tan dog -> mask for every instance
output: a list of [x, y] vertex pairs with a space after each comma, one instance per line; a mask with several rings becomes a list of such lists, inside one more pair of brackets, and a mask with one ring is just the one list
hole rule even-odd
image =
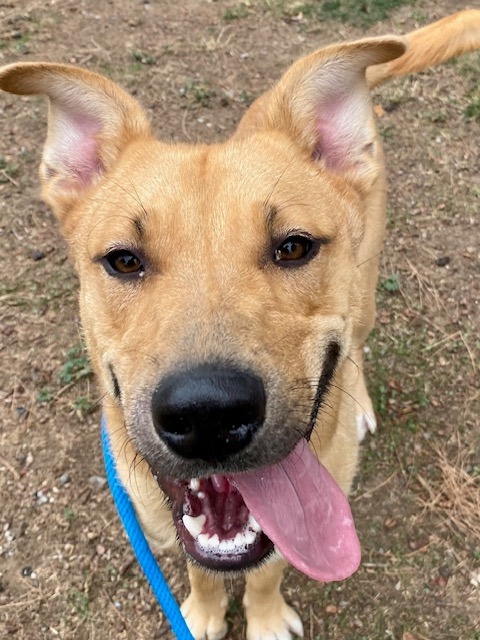
[[362, 349], [374, 322], [377, 264], [385, 227], [385, 180], [383, 159], [369, 98], [369, 88], [395, 75], [411, 72], [480, 46], [480, 10], [460, 13], [402, 38], [391, 36], [326, 47], [294, 64], [275, 88], [252, 105], [231, 141], [211, 146], [166, 145], [154, 138], [142, 108], [112, 82], [91, 72], [64, 65], [33, 63], [13, 64], [0, 71], [0, 88], [16, 94], [46, 94], [50, 101], [49, 128], [41, 170], [44, 197], [56, 213], [81, 281], [81, 316], [91, 360], [106, 396], [105, 413], [120, 476], [129, 493], [154, 550], [180, 545], [188, 552], [191, 592], [182, 609], [196, 639], [216, 640], [225, 634], [227, 600], [221, 571], [249, 568], [245, 597], [248, 640], [285, 640], [302, 633], [302, 622], [279, 593], [285, 559], [320, 581], [344, 579], [357, 570], [360, 549], [346, 499], [357, 464], [359, 436], [375, 429], [375, 418], [362, 373]]

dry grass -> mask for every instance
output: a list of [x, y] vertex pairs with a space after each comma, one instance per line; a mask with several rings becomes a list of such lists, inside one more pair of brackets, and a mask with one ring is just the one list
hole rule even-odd
[[480, 470], [474, 466], [468, 464], [469, 453], [462, 446], [459, 435], [457, 433], [457, 452], [455, 460], [451, 461], [446, 451], [436, 446], [432, 447], [436, 457], [435, 464], [439, 472], [438, 480], [426, 480], [422, 475], [418, 474], [417, 479], [426, 493], [426, 497], [420, 496], [418, 500], [424, 509], [441, 516], [446, 526], [454, 532], [480, 540]]

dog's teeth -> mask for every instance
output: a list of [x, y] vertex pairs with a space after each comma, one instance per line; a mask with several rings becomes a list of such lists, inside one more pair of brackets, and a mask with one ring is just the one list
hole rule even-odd
[[205, 492], [201, 491], [199, 492], [198, 493], [198, 497], [203, 500], [205, 497]]
[[220, 541], [219, 550], [224, 553], [233, 552], [235, 549], [235, 545], [234, 540], [230, 539]]
[[234, 541], [235, 547], [239, 547], [245, 544], [245, 538], [244, 534], [239, 532], [240, 533], [237, 533], [234, 539]]
[[209, 538], [208, 543], [209, 548], [214, 549], [218, 549], [220, 542], [218, 534], [215, 534]]
[[253, 531], [257, 533], [261, 531], [261, 527], [252, 514], [249, 515], [248, 524], [249, 528], [253, 530]]
[[248, 530], [247, 530], [245, 534], [245, 541], [247, 545], [248, 545], [252, 544], [255, 540], [256, 538], [256, 534], [254, 531]]
[[205, 514], [202, 514], [196, 517], [184, 515], [182, 519], [185, 527], [192, 537], [196, 539], [200, 536], [201, 532], [206, 521], [206, 517]]
[[189, 485], [190, 490], [197, 493], [200, 487], [200, 480], [197, 478], [192, 478]]
[[200, 534], [197, 539], [198, 544], [203, 547], [206, 548], [208, 548], [209, 536], [208, 534]]

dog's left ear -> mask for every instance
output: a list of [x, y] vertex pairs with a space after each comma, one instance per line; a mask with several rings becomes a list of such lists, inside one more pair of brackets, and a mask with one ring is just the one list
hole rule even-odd
[[44, 200], [51, 205], [63, 226], [70, 210], [89, 188], [98, 183], [115, 163], [122, 152], [131, 141], [150, 134], [150, 124], [144, 112], [135, 100], [114, 83], [100, 75], [74, 66], [58, 64], [33, 62], [13, 64], [0, 69], [0, 89], [19, 95], [46, 95], [49, 100], [48, 134], [43, 153], [40, 170]]
[[256, 131], [283, 131], [307, 152], [313, 161], [336, 173], [340, 173], [360, 188], [368, 187], [373, 178], [377, 164], [376, 134], [370, 97], [365, 77], [366, 67], [390, 61], [402, 55], [406, 47], [405, 41], [395, 36], [371, 38], [351, 43], [330, 46], [314, 53], [296, 62], [286, 73], [274, 89], [257, 100], [245, 115], [239, 126], [237, 137], [247, 136]]

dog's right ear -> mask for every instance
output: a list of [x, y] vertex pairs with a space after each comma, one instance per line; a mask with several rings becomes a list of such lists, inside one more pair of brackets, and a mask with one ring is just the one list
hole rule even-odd
[[237, 130], [236, 137], [245, 137], [257, 132], [273, 131], [287, 134], [310, 158], [313, 164], [343, 176], [359, 189], [369, 190], [377, 175], [379, 164], [379, 153], [370, 97], [365, 75], [368, 66], [384, 63], [400, 56], [405, 52], [405, 41], [393, 35], [377, 38], [368, 38], [354, 42], [329, 46], [295, 62], [272, 90], [254, 102], [243, 118]]
[[150, 135], [150, 125], [145, 113], [135, 100], [111, 81], [97, 74], [74, 66], [48, 63], [19, 63], [0, 68], [0, 88], [8, 92], [21, 95], [46, 95], [49, 100], [48, 134], [43, 153], [40, 171], [44, 199], [53, 209], [61, 223], [77, 200], [111, 168], [124, 148], [133, 140]]

